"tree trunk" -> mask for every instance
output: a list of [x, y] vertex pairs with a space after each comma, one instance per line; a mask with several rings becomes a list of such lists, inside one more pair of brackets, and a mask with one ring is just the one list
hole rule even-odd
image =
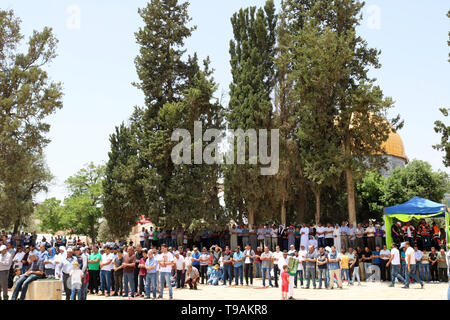
[[286, 203], [284, 196], [281, 202], [281, 224], [285, 226], [286, 226], [286, 210], [285, 201]]
[[250, 208], [248, 210], [248, 226], [250, 226], [254, 224], [254, 210]]
[[352, 170], [347, 169], [345, 171], [346, 176], [347, 194], [348, 205], [349, 219], [349, 223], [353, 223], [353, 225], [356, 225], [356, 217], [355, 196], [354, 184], [353, 175], [351, 171]]
[[304, 222], [305, 218], [306, 209], [307, 201], [306, 193], [303, 186], [299, 188], [299, 197], [297, 209], [297, 223], [299, 223], [299, 224]]
[[13, 234], [17, 235], [20, 225], [20, 219], [21, 221], [20, 217], [15, 221], [14, 225]]
[[320, 221], [320, 213], [321, 207], [320, 209], [321, 204], [320, 202], [320, 198], [321, 192], [320, 194], [320, 189], [318, 190], [313, 192], [315, 197], [315, 204], [316, 208], [315, 215], [315, 222], [317, 225]]

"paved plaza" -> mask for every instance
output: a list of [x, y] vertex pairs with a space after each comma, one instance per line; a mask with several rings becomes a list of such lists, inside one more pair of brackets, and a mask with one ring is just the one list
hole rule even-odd
[[[294, 289], [294, 298], [301, 300], [447, 300], [448, 283], [432, 284], [425, 284], [425, 288], [421, 289], [419, 284], [411, 284], [410, 289], [402, 289], [402, 284], [397, 283], [395, 288], [388, 287], [388, 282], [378, 282], [374, 283], [370, 282], [362, 282], [361, 286], [355, 285], [350, 287], [345, 282], [343, 289], [335, 288], [331, 290], [327, 289], [304, 289], [300, 288]], [[174, 299], [189, 300], [279, 300], [281, 296], [281, 288], [261, 288], [261, 280], [256, 279], [253, 287], [241, 286], [223, 286], [199, 285], [198, 290], [180, 289], [174, 289]], [[88, 300], [130, 300], [125, 298], [88, 295]], [[164, 299], [168, 299], [168, 290], [164, 290]], [[139, 297], [131, 300], [145, 300]]]

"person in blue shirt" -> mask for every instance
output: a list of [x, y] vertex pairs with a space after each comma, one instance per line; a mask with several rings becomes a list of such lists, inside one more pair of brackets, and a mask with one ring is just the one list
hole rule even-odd
[[200, 256], [200, 252], [199, 252], [197, 247], [194, 247], [193, 251], [194, 251], [192, 255], [192, 266], [196, 267], [198, 270], [200, 267], [200, 259], [199, 261]]
[[328, 268], [330, 277], [329, 286], [330, 289], [333, 289], [334, 285], [334, 278], [336, 278], [338, 283], [338, 287], [341, 289], [343, 288], [342, 284], [340, 268], [338, 252], [337, 253], [336, 247], [332, 246], [331, 249], [331, 253], [329, 253], [328, 260]]
[[[377, 266], [381, 271], [380, 267], [381, 263], [380, 256], [380, 247], [378, 246], [377, 245], [375, 251], [372, 251], [372, 253], [373, 261], [372, 259], [373, 266]], [[373, 280], [375, 281], [374, 277]]]
[[208, 279], [207, 284], [218, 285], [218, 284], [220, 277], [219, 271], [220, 267], [217, 263], [212, 269], [209, 274], [209, 278]]
[[236, 251], [233, 256], [234, 273], [235, 277], [235, 283], [237, 286], [240, 278], [240, 282], [242, 286], [243, 284], [243, 263], [244, 255], [242, 251], [240, 251], [240, 246], [236, 247]]
[[157, 262], [153, 254], [152, 250], [149, 250], [148, 253], [147, 258], [145, 262], [146, 275], [145, 290], [146, 294], [145, 299], [150, 299], [150, 290], [151, 290], [153, 294], [153, 298], [151, 299], [155, 300], [156, 298], [157, 280], [156, 274]]

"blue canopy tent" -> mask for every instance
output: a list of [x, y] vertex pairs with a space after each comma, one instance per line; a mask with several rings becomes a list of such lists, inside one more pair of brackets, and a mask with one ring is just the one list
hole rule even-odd
[[422, 198], [416, 196], [404, 203], [399, 205], [384, 208], [384, 220], [386, 228], [386, 238], [387, 246], [390, 247], [392, 240], [391, 233], [392, 219], [395, 218], [403, 222], [409, 221], [413, 218], [421, 219], [426, 218], [445, 218], [446, 224], [446, 231], [447, 247], [450, 241], [449, 224], [449, 219], [450, 215], [448, 209], [444, 204], [438, 203]]

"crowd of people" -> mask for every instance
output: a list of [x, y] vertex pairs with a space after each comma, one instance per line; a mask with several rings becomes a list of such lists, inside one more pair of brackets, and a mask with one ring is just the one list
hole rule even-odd
[[444, 231], [435, 225], [429, 226], [426, 220], [417, 222], [415, 227], [410, 221], [403, 225], [399, 222], [392, 226], [391, 231], [394, 243], [388, 248], [386, 244], [386, 231], [384, 226], [373, 221], [354, 225], [345, 221], [337, 225], [319, 223], [313, 227], [307, 224], [286, 226], [280, 225], [230, 225], [217, 232], [204, 231], [193, 235], [179, 229], [167, 230], [142, 228], [137, 245], [130, 241], [111, 241], [104, 243], [86, 244], [77, 237], [67, 237], [59, 236], [37, 240], [37, 234], [23, 233], [17, 236], [3, 231], [0, 237], [0, 289], [3, 299], [8, 300], [8, 288], [13, 288], [12, 299], [25, 299], [28, 285], [33, 281], [46, 277], [61, 280], [66, 300], [85, 300], [90, 295], [119, 296], [131, 298], [140, 297], [147, 299], [163, 298], [164, 288], [168, 288], [169, 298], [173, 298], [173, 288], [197, 290], [198, 285], [233, 285], [252, 286], [255, 278], [262, 278], [262, 286], [281, 286], [282, 299], [293, 299], [294, 289], [299, 286], [306, 289], [316, 289], [349, 286], [366, 281], [389, 281], [392, 287], [396, 281], [402, 283], [404, 288], [408, 288], [415, 281], [423, 287], [425, 283], [447, 282], [450, 262], [450, 252], [446, 251]]

